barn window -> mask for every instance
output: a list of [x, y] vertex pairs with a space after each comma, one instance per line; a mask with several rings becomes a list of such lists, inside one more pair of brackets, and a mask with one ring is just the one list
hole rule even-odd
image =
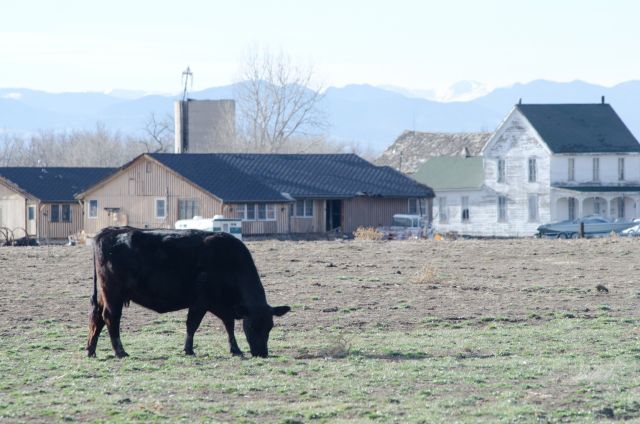
[[267, 204], [266, 207], [266, 220], [275, 220], [275, 205], [273, 204]]
[[89, 218], [97, 218], [98, 216], [98, 201], [96, 200], [89, 200], [89, 209], [88, 214]]
[[574, 181], [575, 179], [575, 159], [573, 158], [569, 158], [568, 161], [568, 181]]
[[31, 221], [35, 220], [35, 206], [32, 205], [28, 207], [28, 220]]
[[536, 182], [537, 180], [537, 165], [536, 158], [529, 158], [528, 161], [528, 181], [531, 182]]
[[61, 204], [62, 212], [62, 222], [71, 222], [71, 205], [67, 204], [63, 204], [62, 206]]
[[294, 209], [296, 217], [312, 217], [314, 213], [313, 200], [307, 199], [305, 200], [297, 200], [295, 204], [295, 209]]
[[178, 199], [178, 219], [191, 219], [194, 217], [199, 215], [199, 204], [198, 200], [190, 199]]
[[503, 159], [498, 159], [497, 164], [497, 182], [500, 183], [504, 183], [505, 181], [505, 176], [506, 172], [505, 171], [506, 167], [505, 160]]
[[50, 222], [59, 222], [60, 220], [60, 205], [56, 204], [52, 204], [51, 206], [50, 204]]
[[156, 198], [155, 201], [155, 218], [158, 219], [165, 219], [166, 217], [166, 199], [164, 198]]
[[529, 222], [536, 222], [539, 220], [538, 213], [538, 195], [536, 194], [529, 194], [528, 199], [528, 216]]
[[577, 204], [577, 200], [574, 198], [569, 198], [568, 201], [568, 217], [571, 221], [572, 220], [576, 219]]
[[467, 196], [462, 196], [461, 199], [461, 219], [462, 223], [469, 222], [470, 218], [469, 207], [469, 197]]
[[498, 210], [498, 222], [506, 222], [507, 220], [507, 201], [506, 196], [498, 196], [497, 202]]

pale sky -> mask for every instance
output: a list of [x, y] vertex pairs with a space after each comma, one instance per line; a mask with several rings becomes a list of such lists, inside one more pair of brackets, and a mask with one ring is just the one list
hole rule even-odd
[[319, 1], [231, 0], [105, 0], [3, 0], [0, 9], [0, 88], [29, 88], [50, 91], [104, 91], [119, 89], [169, 93], [180, 91], [182, 71], [189, 65], [194, 73], [194, 90], [229, 84], [237, 79], [239, 64], [251, 45], [286, 52], [298, 61], [314, 65], [318, 82], [326, 86], [341, 86], [352, 83], [399, 86], [416, 89], [444, 88], [460, 80], [475, 80], [493, 87], [540, 79], [559, 81], [581, 80], [610, 86], [630, 79], [640, 79], [640, 0], [451, 0], [431, 1], [323, 0]]

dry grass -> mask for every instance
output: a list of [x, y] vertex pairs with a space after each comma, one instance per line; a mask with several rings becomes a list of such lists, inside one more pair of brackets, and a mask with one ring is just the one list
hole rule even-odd
[[428, 266], [423, 267], [421, 271], [412, 278], [411, 282], [418, 284], [434, 284], [440, 281], [439, 275], [439, 271], [436, 266], [430, 265], [426, 265]]
[[355, 240], [380, 240], [384, 237], [383, 233], [372, 227], [360, 227], [353, 233]]

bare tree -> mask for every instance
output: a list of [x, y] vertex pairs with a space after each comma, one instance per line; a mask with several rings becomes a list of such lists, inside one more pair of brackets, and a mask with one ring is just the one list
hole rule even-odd
[[145, 125], [144, 131], [146, 136], [138, 141], [142, 144], [144, 151], [148, 153], [159, 153], [172, 152], [174, 147], [174, 121], [172, 115], [167, 115], [162, 119], [158, 119], [154, 113], [151, 114]]
[[296, 65], [285, 53], [273, 54], [267, 49], [260, 51], [254, 49], [249, 51], [241, 73], [235, 96], [238, 103], [241, 126], [238, 137], [245, 150], [259, 152], [278, 152], [283, 150], [290, 140], [297, 138], [323, 140], [327, 125], [326, 117], [320, 109], [320, 102], [322, 98], [321, 87], [313, 85], [313, 68]]

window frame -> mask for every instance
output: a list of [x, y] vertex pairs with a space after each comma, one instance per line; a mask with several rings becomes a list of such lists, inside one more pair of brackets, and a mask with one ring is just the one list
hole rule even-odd
[[528, 196], [528, 222], [539, 222], [539, 195], [536, 193], [530, 193]]
[[60, 204], [51, 204], [49, 210], [49, 222], [54, 223], [62, 222], [61, 221], [61, 211]]
[[[235, 208], [235, 215], [236, 219], [240, 219], [242, 221], [262, 222], [277, 221], [276, 208], [274, 203], [260, 202], [258, 203], [238, 204]], [[261, 206], [264, 206], [263, 212], [261, 212]], [[252, 218], [248, 218], [251, 213]], [[260, 217], [262, 214], [263, 218]]]
[[[89, 219], [97, 219], [98, 217], [98, 206], [99, 204], [97, 199], [91, 199], [87, 202], [88, 212], [87, 210], [87, 215]], [[95, 211], [95, 214], [92, 214], [93, 211]], [[93, 207], [92, 204], [96, 204]]]
[[72, 212], [71, 205], [69, 204], [62, 204], [60, 208], [60, 222], [64, 222], [68, 223], [72, 222]]
[[460, 204], [461, 212], [461, 222], [464, 223], [469, 223], [470, 221], [470, 213], [469, 200], [469, 196], [461, 196]]
[[447, 198], [445, 197], [439, 197], [438, 204], [438, 213], [439, 223], [448, 223], [448, 213]]
[[568, 175], [567, 177], [568, 181], [575, 181], [575, 158], [568, 158]]
[[[187, 198], [178, 199], [178, 220], [188, 219], [192, 219], [196, 216], [200, 216], [200, 208], [199, 199]], [[188, 218], [188, 214], [191, 210], [192, 216]], [[184, 209], [185, 214], [183, 216], [183, 210]], [[183, 205], [186, 207], [182, 208]]]
[[497, 161], [497, 183], [505, 183], [506, 181], [506, 160], [503, 158], [498, 158]]
[[27, 210], [27, 220], [30, 221], [34, 221], [35, 219], [35, 212], [36, 208], [35, 205], [28, 205]]
[[528, 160], [528, 182], [531, 183], [536, 183], [537, 181], [537, 161], [536, 157], [529, 157]]
[[508, 204], [507, 197], [503, 195], [499, 195], [497, 198], [497, 222], [501, 223], [505, 223], [508, 222]]
[[618, 160], [618, 181], [624, 181], [625, 179], [625, 158], [623, 157], [619, 157]]
[[[314, 217], [315, 212], [314, 203], [313, 199], [298, 199], [293, 206], [293, 217], [300, 218], [310, 218]], [[302, 211], [302, 214], [299, 213]]]
[[596, 157], [595, 157], [593, 158], [592, 159], [592, 181], [597, 182], [601, 181], [600, 180], [600, 158]]
[[[154, 198], [154, 215], [155, 219], [158, 219], [163, 220], [167, 218], [167, 198], [165, 197], [156, 197], [158, 198]], [[164, 215], [159, 215], [158, 212], [158, 208], [159, 202], [162, 202], [163, 206], [163, 211]]]

